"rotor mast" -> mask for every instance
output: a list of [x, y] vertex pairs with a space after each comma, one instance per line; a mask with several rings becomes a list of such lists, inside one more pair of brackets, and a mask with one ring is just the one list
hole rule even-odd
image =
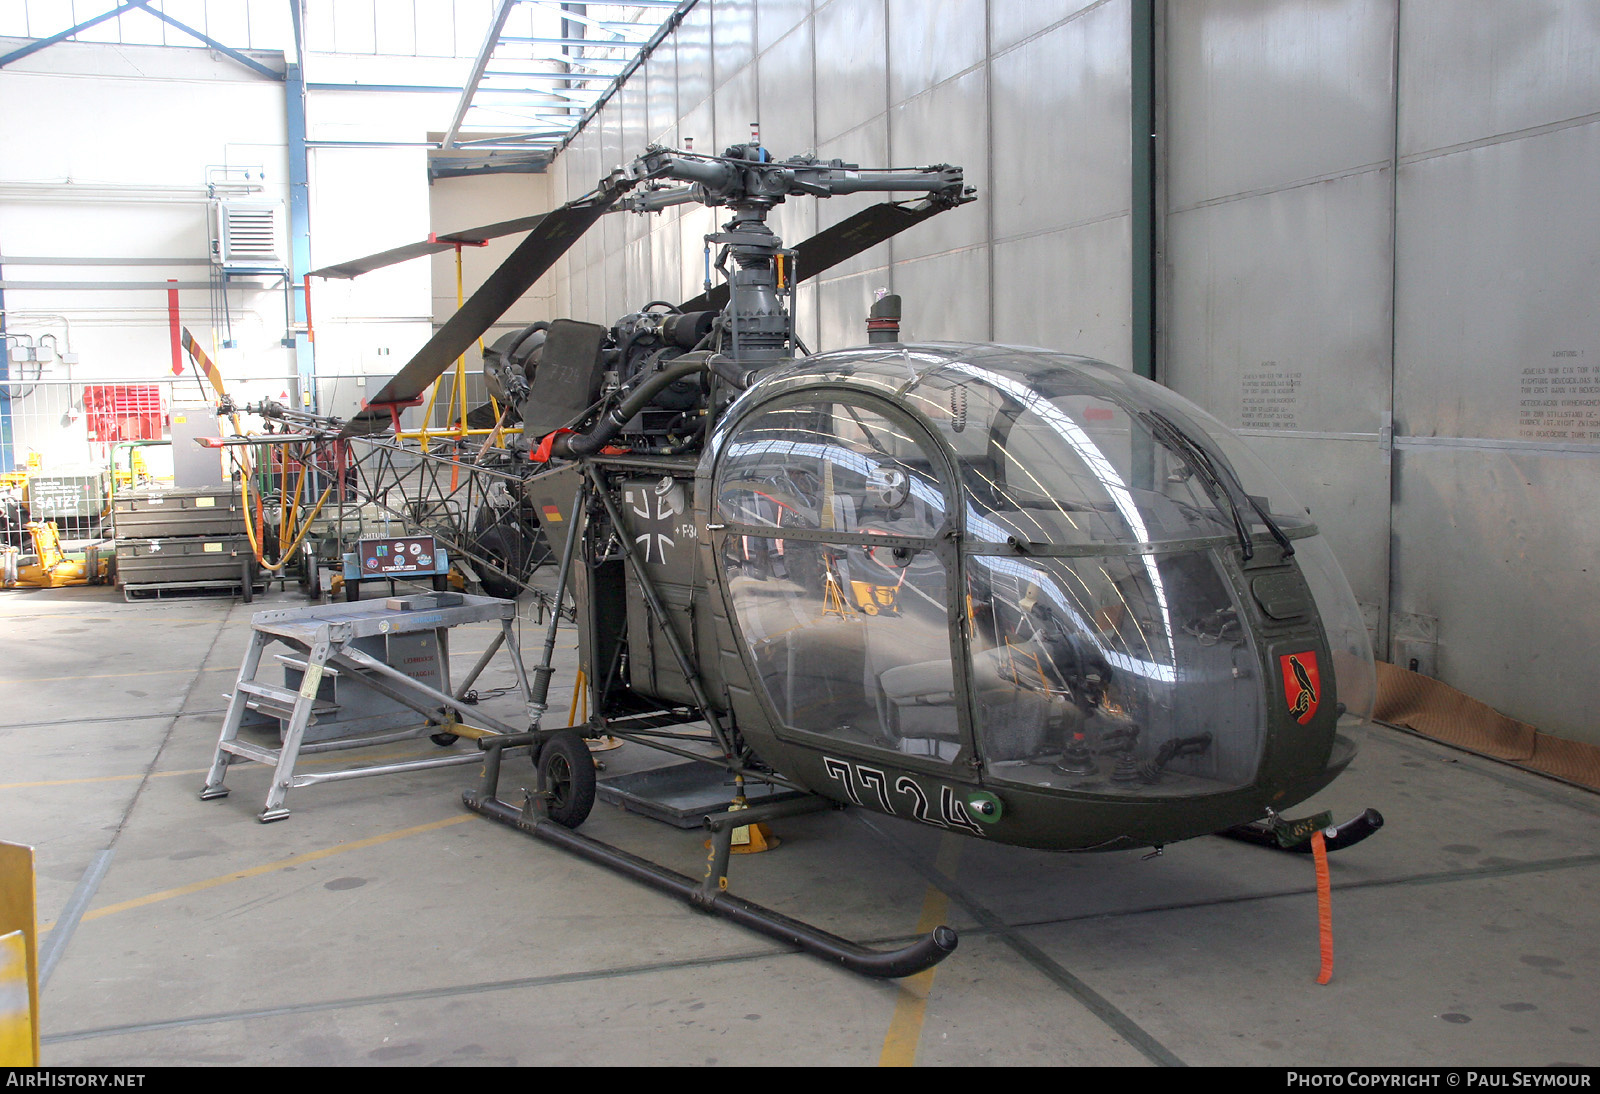
[[[716, 157], [653, 146], [633, 162], [630, 173], [648, 184], [622, 201], [622, 208], [641, 213], [658, 212], [673, 206], [692, 203], [728, 207], [732, 215], [719, 231], [705, 235], [706, 244], [720, 246], [717, 268], [728, 278], [730, 294], [725, 316], [732, 343], [723, 353], [741, 366], [758, 368], [794, 355], [793, 321], [784, 303], [785, 286], [792, 286], [801, 276], [792, 266], [793, 255], [766, 223], [768, 212], [792, 194], [825, 197], [869, 191], [928, 193], [928, 200], [947, 207], [971, 199], [960, 168], [944, 165], [902, 170], [864, 171], [839, 159], [823, 161], [809, 155], [775, 162], [753, 133], [750, 143], [735, 145]], [[792, 267], [780, 272], [781, 261], [788, 258]]]

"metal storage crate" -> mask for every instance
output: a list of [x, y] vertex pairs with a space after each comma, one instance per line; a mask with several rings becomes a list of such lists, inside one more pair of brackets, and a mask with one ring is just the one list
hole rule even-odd
[[113, 501], [113, 520], [118, 540], [178, 536], [241, 536], [245, 534], [244, 515], [241, 498], [229, 488], [190, 488], [143, 491], [118, 495]]
[[120, 538], [117, 544], [117, 575], [126, 597], [131, 600], [143, 596], [177, 595], [209, 591], [240, 591], [247, 603], [264, 583], [247, 538], [243, 536], [201, 537]]
[[92, 536], [98, 532], [107, 494], [108, 478], [104, 469], [77, 473], [29, 472], [27, 478], [27, 495], [30, 520], [55, 522], [62, 539], [71, 539]]

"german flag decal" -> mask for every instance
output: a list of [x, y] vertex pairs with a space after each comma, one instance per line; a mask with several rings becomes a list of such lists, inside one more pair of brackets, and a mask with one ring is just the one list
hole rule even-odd
[[1279, 656], [1283, 680], [1285, 700], [1290, 713], [1299, 724], [1305, 725], [1312, 719], [1318, 708], [1321, 695], [1320, 675], [1316, 655], [1313, 650]]
[[554, 505], [543, 505], [543, 512], [544, 520], [548, 522], [560, 522], [563, 520], [559, 508]]

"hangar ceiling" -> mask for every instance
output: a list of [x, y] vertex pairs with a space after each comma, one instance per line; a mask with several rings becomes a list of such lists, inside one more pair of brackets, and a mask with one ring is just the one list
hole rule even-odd
[[32, 39], [0, 56], [0, 67], [63, 41], [203, 47], [218, 51], [251, 68], [259, 64], [249, 53], [275, 50], [302, 57], [311, 91], [373, 81], [366, 56], [445, 58], [456, 62], [457, 76], [448, 86], [400, 74], [394, 87], [456, 94], [451, 123], [435, 147], [449, 154], [441, 165], [445, 171], [484, 167], [541, 169], [676, 25], [696, 0], [638, 0], [624, 4], [561, 2], [557, 0], [389, 0], [378, 6], [337, 5], [329, 0], [91, 0], [26, 0], [0, 13], [0, 36]]

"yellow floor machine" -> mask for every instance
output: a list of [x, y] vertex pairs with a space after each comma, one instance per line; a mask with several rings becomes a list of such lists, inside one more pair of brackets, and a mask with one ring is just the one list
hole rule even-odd
[[64, 551], [55, 522], [35, 522], [25, 525], [33, 544], [33, 553], [27, 555], [15, 546], [0, 547], [0, 587], [52, 588], [73, 585], [98, 585], [111, 582], [115, 556], [113, 551], [102, 552], [100, 543], [91, 543], [82, 550]]

